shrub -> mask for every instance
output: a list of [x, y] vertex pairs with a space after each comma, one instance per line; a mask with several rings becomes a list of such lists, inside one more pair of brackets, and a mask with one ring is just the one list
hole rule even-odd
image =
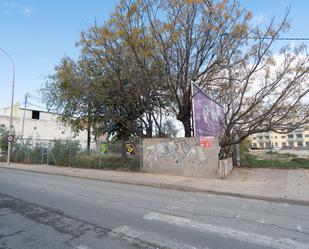
[[307, 158], [293, 158], [291, 161], [291, 162], [299, 164], [305, 165], [309, 167], [309, 159]]
[[78, 141], [74, 141], [66, 140], [65, 141], [59, 140], [55, 140], [54, 139], [52, 149], [51, 147], [50, 152], [51, 158], [50, 163], [53, 164], [60, 166], [67, 166], [71, 165], [74, 160], [76, 160], [78, 153], [81, 149], [81, 147]]

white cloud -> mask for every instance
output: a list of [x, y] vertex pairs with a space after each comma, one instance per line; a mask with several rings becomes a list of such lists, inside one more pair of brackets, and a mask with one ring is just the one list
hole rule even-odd
[[29, 16], [34, 14], [34, 10], [30, 7], [28, 6], [24, 6], [22, 10], [22, 11], [24, 14]]
[[32, 7], [28, 5], [22, 4], [15, 2], [9, 1], [11, 2], [4, 2], [0, 4], [0, 12], [4, 14], [11, 15], [9, 14], [20, 13], [29, 16], [30, 16], [36, 13], [35, 9]]

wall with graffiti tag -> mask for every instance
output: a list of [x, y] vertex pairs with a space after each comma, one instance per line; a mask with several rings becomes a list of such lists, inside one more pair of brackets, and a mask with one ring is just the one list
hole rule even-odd
[[175, 175], [199, 177], [212, 178], [218, 178], [218, 156], [219, 150], [218, 139], [214, 137], [206, 137], [207, 143], [198, 138], [159, 138], [143, 139], [143, 171], [148, 172]]

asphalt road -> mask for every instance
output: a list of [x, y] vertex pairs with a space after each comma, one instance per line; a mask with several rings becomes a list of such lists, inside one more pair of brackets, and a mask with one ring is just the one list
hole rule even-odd
[[38, 249], [53, 248], [58, 249], [65, 248], [84, 249], [143, 248], [218, 249], [222, 248], [235, 249], [263, 249], [268, 248], [291, 249], [309, 249], [309, 207], [214, 195], [168, 190], [67, 177], [42, 174], [4, 169], [0, 169], [0, 249]]

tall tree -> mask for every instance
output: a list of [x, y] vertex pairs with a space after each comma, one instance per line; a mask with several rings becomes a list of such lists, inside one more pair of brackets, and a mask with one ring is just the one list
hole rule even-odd
[[95, 100], [92, 96], [95, 90], [94, 85], [94, 78], [90, 73], [89, 63], [85, 60], [80, 60], [76, 62], [67, 57], [62, 59], [61, 63], [55, 68], [55, 73], [49, 76], [47, 81], [40, 91], [48, 110], [55, 110], [62, 114], [61, 116], [61, 120], [70, 126], [75, 132], [79, 132], [81, 130], [87, 130], [87, 149], [90, 150], [91, 136], [91, 129], [94, 124], [94, 118], [97, 108]]
[[[167, 1], [153, 0], [142, 1], [122, 0], [108, 22], [99, 29], [97, 33], [100, 38], [108, 43], [112, 40], [117, 42], [121, 41], [125, 45], [127, 53], [131, 54], [131, 60], [132, 66], [129, 71], [134, 67], [134, 75], [144, 76], [143, 80], [156, 85], [154, 73], [158, 75], [162, 97], [169, 101], [167, 106], [183, 124], [186, 136], [190, 136], [192, 123], [190, 119], [191, 105], [190, 85], [192, 81], [218, 101], [224, 106], [225, 116], [224, 122], [225, 134], [222, 144], [226, 150], [230, 152], [230, 144], [238, 143], [250, 135], [261, 131], [274, 130], [281, 132], [287, 132], [308, 121], [308, 106], [303, 102], [308, 93], [308, 57], [306, 49], [303, 45], [293, 48], [288, 46], [282, 48], [279, 57], [274, 55], [272, 51], [276, 40], [288, 29], [289, 25], [287, 21], [288, 10], [281, 21], [276, 24], [274, 18], [265, 26], [252, 23], [252, 13], [242, 8], [238, 1], [165, 0]], [[145, 60], [163, 71], [159, 73], [145, 66]], [[92, 44], [89, 39], [84, 39], [84, 45], [89, 48]], [[238, 133], [238, 140], [232, 139], [232, 130]], [[293, 120], [293, 125], [288, 124]]]
[[[276, 41], [289, 27], [287, 20], [288, 10], [281, 21], [277, 22], [273, 19], [266, 25], [252, 22], [252, 13], [242, 8], [238, 1], [218, 0], [121, 0], [108, 21], [101, 25], [95, 25], [82, 33], [80, 42], [82, 53], [94, 75], [97, 101], [104, 103], [105, 108], [97, 104], [97, 112], [103, 109], [104, 124], [131, 133], [142, 133], [146, 129], [146, 136], [152, 137], [154, 125], [163, 135], [162, 116], [167, 113], [173, 113], [183, 124], [186, 136], [191, 136], [192, 125], [190, 117], [192, 108], [191, 83], [192, 81], [223, 105], [225, 115], [223, 124], [225, 131], [222, 146], [227, 155], [231, 152], [231, 144], [239, 143], [252, 134], [264, 131], [288, 132], [308, 121], [308, 102], [306, 98], [309, 90], [308, 81], [308, 56], [305, 46], [293, 47], [285, 46], [278, 55], [272, 52]], [[232, 139], [232, 132], [237, 133], [238, 139]]]

